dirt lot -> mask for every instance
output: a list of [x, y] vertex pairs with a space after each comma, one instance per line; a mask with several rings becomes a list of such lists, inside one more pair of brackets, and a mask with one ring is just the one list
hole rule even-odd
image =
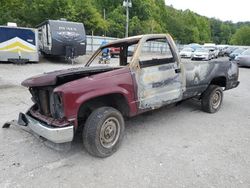
[[[0, 129], [0, 187], [106, 187], [191, 187], [250, 187], [250, 69], [240, 67], [240, 79], [241, 83], [239, 87], [224, 93], [224, 102], [220, 111], [215, 114], [208, 114], [200, 111], [200, 106], [193, 100], [187, 101], [176, 107], [171, 108], [167, 107], [131, 119], [126, 121], [126, 133], [120, 149], [111, 157], [104, 159], [95, 158], [86, 153], [82, 145], [80, 136], [75, 139], [70, 150], [56, 151], [46, 146], [43, 142], [27, 132], [13, 126], [9, 129]], [[20, 86], [22, 80], [32, 75], [53, 70], [72, 67], [61, 63], [44, 63], [21, 66], [9, 64], [0, 64], [0, 126], [7, 120], [16, 119], [19, 111], [26, 111], [31, 104], [30, 95], [27, 89]], [[73, 66], [81, 66], [81, 63]]]

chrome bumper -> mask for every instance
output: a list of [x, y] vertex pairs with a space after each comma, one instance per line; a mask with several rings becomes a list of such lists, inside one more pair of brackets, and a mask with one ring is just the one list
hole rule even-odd
[[51, 127], [37, 120], [26, 114], [20, 113], [19, 116], [18, 123], [23, 126], [28, 126], [33, 132], [42, 137], [52, 142], [57, 143], [63, 143], [70, 142], [73, 140], [74, 132], [74, 127], [71, 125], [70, 125], [66, 127]]

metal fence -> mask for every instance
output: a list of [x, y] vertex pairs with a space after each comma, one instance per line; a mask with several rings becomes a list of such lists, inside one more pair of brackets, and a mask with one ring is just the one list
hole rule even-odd
[[[101, 44], [104, 40], [108, 42], [114, 41], [115, 40], [119, 38], [108, 37], [100, 36], [95, 36], [87, 35], [87, 53], [92, 53], [98, 49], [101, 45]], [[154, 51], [162, 51], [164, 48], [165, 47], [157, 43], [153, 44], [152, 44], [145, 49], [148, 49], [149, 51], [153, 50]], [[188, 45], [180, 44], [176, 43], [177, 47], [179, 50], [183, 49], [183, 48]], [[234, 47], [250, 48], [249, 46], [236, 46]]]
[[[87, 53], [92, 53], [98, 49], [101, 45], [101, 44], [104, 40], [108, 42], [111, 42], [118, 39], [118, 38], [109, 37], [99, 36], [95, 36], [87, 35]], [[153, 44], [149, 44], [151, 45], [147, 47], [149, 48], [145, 48], [149, 51], [162, 51], [165, 47], [163, 46], [159, 43], [155, 43]], [[182, 49], [184, 45], [177, 44], [178, 49]]]
[[114, 41], [115, 40], [119, 38], [106, 37], [100, 36], [95, 36], [87, 35], [87, 49], [86, 49], [88, 53], [91, 53], [97, 50], [101, 45], [101, 44], [104, 40], [108, 42]]

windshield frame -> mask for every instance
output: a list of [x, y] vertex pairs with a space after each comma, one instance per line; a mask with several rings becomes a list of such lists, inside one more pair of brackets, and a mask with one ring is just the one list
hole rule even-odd
[[[123, 48], [127, 48], [128, 51], [129, 46], [135, 45], [134, 52], [136, 51], [139, 43], [140, 39], [141, 36], [137, 36], [135, 37], [131, 37], [123, 39], [117, 39], [116, 41], [112, 42], [109, 43], [99, 47], [89, 59], [85, 65], [85, 67], [87, 67], [91, 66], [91, 65], [97, 57], [98, 56], [99, 56], [103, 49], [108, 48]], [[119, 63], [120, 64], [119, 66], [127, 66], [130, 64], [128, 63], [125, 65], [121, 65], [121, 60]], [[127, 57], [128, 57], [128, 54], [123, 55]], [[131, 59], [133, 59], [134, 54], [133, 54]]]

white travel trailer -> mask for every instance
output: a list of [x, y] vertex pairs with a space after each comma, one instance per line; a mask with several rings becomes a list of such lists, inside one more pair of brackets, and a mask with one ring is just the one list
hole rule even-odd
[[38, 34], [37, 30], [32, 28], [16, 27], [16, 25], [12, 23], [11, 22], [10, 26], [0, 26], [0, 61], [3, 62], [23, 63], [28, 62], [38, 62], [39, 60], [38, 47]]

